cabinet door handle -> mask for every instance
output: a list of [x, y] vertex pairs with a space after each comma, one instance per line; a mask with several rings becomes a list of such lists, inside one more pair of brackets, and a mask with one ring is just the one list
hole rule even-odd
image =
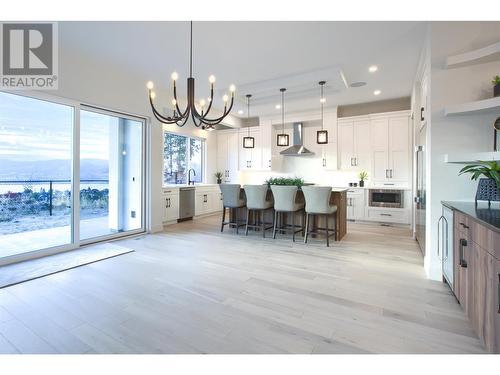
[[353, 159], [351, 156], [350, 161], [350, 165], [353, 166]]
[[386, 174], [386, 178], [389, 178], [388, 173], [389, 170], [387, 169], [385, 170]]
[[423, 116], [424, 111], [424, 107], [421, 107], [420, 114], [420, 121], [424, 121], [424, 114]]
[[356, 158], [355, 156], [354, 161], [355, 166], [358, 166], [357, 157]]
[[382, 213], [380, 213], [380, 216], [392, 216], [392, 214]]
[[440, 246], [442, 238], [441, 235], [441, 229], [440, 231], [441, 226], [441, 222], [444, 218], [444, 216], [442, 214], [438, 220], [437, 236], [438, 240], [437, 253], [438, 258], [440, 258]]
[[323, 163], [323, 167], [326, 167], [326, 160], [327, 159], [323, 158], [322, 163]]
[[465, 239], [460, 239], [460, 254], [459, 265], [463, 268], [467, 268], [467, 263], [464, 258], [465, 247], [467, 246], [467, 240]]
[[269, 161], [269, 168], [271, 168], [271, 158]]
[[498, 282], [497, 286], [498, 298], [498, 311], [497, 311], [500, 315], [500, 273], [498, 273]]
[[394, 170], [390, 169], [390, 178], [393, 178], [393, 171]]

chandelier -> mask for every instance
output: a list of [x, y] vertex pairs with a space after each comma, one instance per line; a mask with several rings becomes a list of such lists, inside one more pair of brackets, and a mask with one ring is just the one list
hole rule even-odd
[[163, 115], [154, 107], [154, 100], [156, 96], [155, 92], [153, 91], [154, 85], [152, 81], [147, 82], [147, 86], [149, 94], [149, 101], [155, 118], [162, 123], [167, 124], [175, 124], [181, 127], [185, 125], [188, 119], [191, 118], [195, 126], [207, 130], [213, 130], [215, 125], [219, 124], [230, 112], [233, 106], [235, 90], [235, 85], [230, 85], [229, 89], [231, 93], [231, 99], [228, 107], [229, 98], [227, 94], [223, 95], [224, 109], [221, 117], [209, 118], [208, 115], [213, 105], [215, 76], [211, 75], [208, 80], [210, 84], [210, 96], [208, 99], [208, 106], [204, 99], [199, 100], [199, 111], [195, 101], [195, 80], [192, 75], [192, 59], [193, 29], [191, 20], [190, 25], [190, 49], [189, 76], [187, 79], [187, 105], [185, 109], [181, 111], [177, 97], [176, 81], [178, 80], [178, 75], [175, 71], [171, 76], [173, 83], [173, 98], [171, 102], [173, 110], [172, 116]]

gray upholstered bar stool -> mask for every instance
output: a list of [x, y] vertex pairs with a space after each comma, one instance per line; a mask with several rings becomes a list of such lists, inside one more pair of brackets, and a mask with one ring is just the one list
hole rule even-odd
[[[309, 231], [309, 221], [310, 215], [324, 215], [325, 221], [325, 228], [316, 228], [325, 232], [326, 241], [326, 245], [329, 246], [329, 237], [333, 234], [336, 238], [336, 218], [337, 206], [330, 204], [330, 197], [332, 192], [332, 188], [327, 186], [303, 186], [302, 189], [305, 199], [306, 223], [306, 229], [304, 239], [304, 243], [307, 243], [307, 240], [309, 233], [317, 233], [317, 231]], [[328, 225], [328, 220], [330, 216], [334, 216], [334, 226], [330, 235]]]
[[[262, 236], [265, 237], [265, 231], [274, 227], [271, 223], [265, 223], [265, 212], [273, 207], [273, 200], [272, 195], [267, 185], [245, 185], [244, 187], [247, 203], [246, 229], [245, 234], [248, 235], [248, 228], [254, 228], [262, 230]], [[250, 211], [254, 211], [254, 224], [249, 224]], [[257, 221], [258, 216], [260, 216], [260, 225]], [[266, 227], [267, 224], [271, 224], [270, 226]]]
[[[245, 207], [246, 201], [244, 193], [241, 189], [241, 185], [237, 184], [219, 184], [223, 199], [223, 209], [221, 227], [221, 232], [223, 232], [224, 226], [228, 225], [231, 227], [236, 227], [236, 233], [238, 233], [238, 228], [246, 224], [243, 222], [238, 220], [238, 213], [239, 209]], [[229, 221], [225, 222], [226, 210], [228, 207], [231, 211], [230, 214]]]
[[[292, 232], [292, 238], [295, 242], [295, 233], [304, 231], [304, 222], [303, 215], [304, 203], [296, 201], [298, 189], [298, 186], [285, 186], [271, 185], [271, 189], [274, 197], [274, 207], [275, 211], [274, 220], [273, 238], [276, 238], [276, 232]], [[292, 225], [287, 225], [283, 223], [283, 213], [292, 213]], [[295, 217], [297, 212], [302, 212], [302, 221], [300, 226], [295, 225]], [[281, 226], [277, 227], [278, 219], [278, 214], [280, 217]]]

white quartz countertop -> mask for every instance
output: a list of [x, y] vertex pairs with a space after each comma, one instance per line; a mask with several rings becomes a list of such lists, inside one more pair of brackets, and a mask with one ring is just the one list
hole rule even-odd
[[208, 187], [219, 186], [216, 184], [197, 183], [193, 185], [183, 184], [172, 184], [164, 185], [163, 188], [164, 189], [183, 188], [184, 187]]

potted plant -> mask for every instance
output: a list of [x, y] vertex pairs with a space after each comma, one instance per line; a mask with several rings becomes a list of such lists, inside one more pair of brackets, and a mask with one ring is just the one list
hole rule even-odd
[[364, 182], [368, 177], [368, 173], [365, 171], [361, 171], [359, 174], [359, 180], [360, 178], [359, 185], [360, 187], [364, 187]]
[[500, 76], [498, 75], [497, 75], [493, 78], [492, 83], [494, 87], [494, 97], [496, 97], [500, 96]]
[[215, 176], [217, 180], [217, 184], [221, 184], [222, 182], [223, 173], [218, 171], [218, 172], [215, 173]]
[[[479, 180], [478, 188], [476, 194], [476, 200], [500, 201], [500, 164], [495, 161], [480, 161], [466, 166], [460, 170], [459, 175], [467, 173], [471, 174], [471, 180]], [[483, 178], [478, 178], [483, 175]]]
[[278, 185], [295, 186], [299, 187], [299, 188], [304, 185], [304, 180], [301, 178], [296, 177], [294, 178], [276, 177], [272, 177], [265, 181], [268, 186], [273, 185]]

